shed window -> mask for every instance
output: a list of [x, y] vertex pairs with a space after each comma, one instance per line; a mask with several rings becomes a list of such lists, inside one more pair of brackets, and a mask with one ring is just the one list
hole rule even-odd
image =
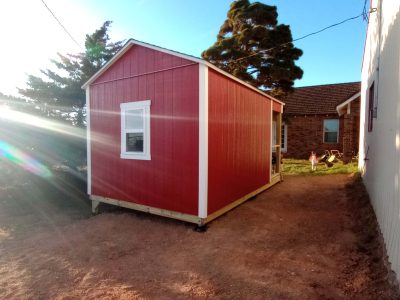
[[121, 111], [121, 158], [128, 159], [151, 160], [150, 151], [150, 110], [151, 100], [146, 100], [144, 101], [139, 101], [135, 102], [123, 103], [120, 105]]
[[324, 143], [338, 143], [339, 133], [339, 120], [337, 119], [327, 119], [325, 120], [324, 121]]

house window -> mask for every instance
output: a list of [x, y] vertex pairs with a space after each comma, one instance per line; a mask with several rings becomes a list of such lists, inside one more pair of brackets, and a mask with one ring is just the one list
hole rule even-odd
[[149, 160], [151, 159], [150, 152], [150, 107], [151, 103], [150, 99], [145, 101], [141, 101], [125, 103], [120, 103], [121, 113], [121, 158], [128, 159]]
[[281, 134], [281, 149], [283, 152], [287, 152], [287, 125], [285, 124], [282, 125]]
[[337, 119], [327, 119], [325, 120], [324, 121], [324, 143], [338, 143], [339, 133], [339, 120]]
[[369, 88], [369, 93], [368, 98], [369, 98], [368, 117], [368, 132], [372, 132], [373, 128], [374, 109], [374, 93], [375, 95], [374, 88], [374, 81]]

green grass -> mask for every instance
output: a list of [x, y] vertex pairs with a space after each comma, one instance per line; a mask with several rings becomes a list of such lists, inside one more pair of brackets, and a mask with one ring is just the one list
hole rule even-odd
[[319, 175], [342, 174], [349, 174], [358, 172], [357, 162], [352, 162], [347, 164], [343, 164], [343, 162], [339, 160], [334, 163], [332, 167], [328, 167], [325, 163], [318, 163], [316, 171], [311, 171], [311, 163], [307, 160], [287, 159], [283, 159], [283, 171], [284, 175]]

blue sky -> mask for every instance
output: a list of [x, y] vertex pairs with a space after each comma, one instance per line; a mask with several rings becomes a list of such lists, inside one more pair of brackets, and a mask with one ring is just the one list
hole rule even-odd
[[[113, 40], [133, 38], [196, 56], [200, 56], [201, 52], [214, 43], [219, 28], [225, 19], [231, 0], [116, 0], [112, 1], [80, 0], [46, 0], [47, 4], [76, 39], [83, 44], [86, 33], [91, 33], [106, 20], [114, 21], [110, 34]], [[68, 53], [80, 51], [62, 30], [44, 7], [40, 0], [14, 0], [3, 6], [0, 15], [0, 34], [15, 47], [11, 48], [0, 48], [0, 91], [15, 94], [15, 86], [23, 86], [27, 74], [38, 74], [38, 70], [49, 65], [49, 59], [55, 57], [57, 52]], [[360, 18], [304, 40], [296, 42], [296, 46], [305, 52], [297, 64], [304, 70], [303, 80], [296, 81], [296, 86], [301, 86], [354, 81], [360, 80], [360, 74], [366, 27], [367, 23]], [[278, 6], [279, 22], [290, 25], [294, 39], [347, 18], [360, 14], [363, 8], [364, 0], [273, 0], [260, 2]], [[24, 12], [20, 10], [22, 4], [25, 8]]]

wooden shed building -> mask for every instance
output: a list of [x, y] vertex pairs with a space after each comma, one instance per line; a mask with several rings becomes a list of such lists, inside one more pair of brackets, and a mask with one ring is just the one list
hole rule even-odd
[[92, 208], [95, 213], [100, 202], [121, 206], [194, 223], [201, 226], [280, 181], [280, 155], [281, 119], [283, 103], [201, 59], [130, 39], [121, 50], [82, 87], [86, 89], [87, 107], [87, 131], [88, 193], [92, 201]]

